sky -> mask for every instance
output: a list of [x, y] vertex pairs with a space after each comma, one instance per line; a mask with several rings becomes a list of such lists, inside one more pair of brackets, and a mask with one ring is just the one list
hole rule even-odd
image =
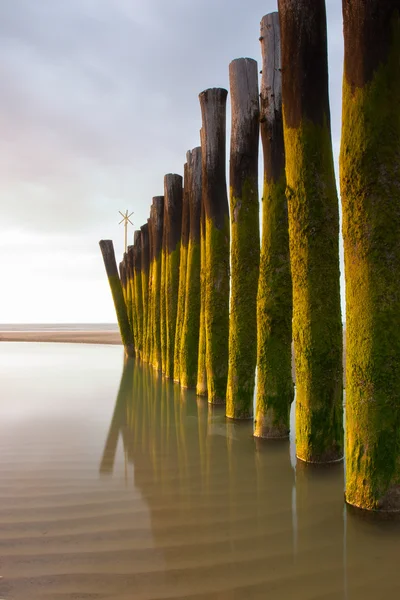
[[[278, 9], [276, 0], [253, 0], [247, 3], [236, 0], [62, 0], [1, 0], [0, 5], [0, 230], [0, 274], [1, 280], [0, 323], [116, 322], [115, 314], [98, 243], [99, 239], [113, 239], [118, 262], [123, 253], [123, 228], [118, 211], [133, 211], [134, 228], [129, 230], [129, 240], [132, 244], [133, 234], [148, 218], [152, 196], [163, 195], [163, 178], [166, 173], [183, 173], [186, 151], [198, 145], [201, 120], [198, 94], [208, 87], [229, 87], [228, 68], [231, 60], [244, 56], [255, 58], [260, 65], [259, 25], [262, 16]], [[327, 0], [330, 95], [334, 157], [337, 172], [340, 134], [343, 47], [341, 1]], [[227, 150], [230, 136], [230, 108], [228, 95], [227, 118]]]

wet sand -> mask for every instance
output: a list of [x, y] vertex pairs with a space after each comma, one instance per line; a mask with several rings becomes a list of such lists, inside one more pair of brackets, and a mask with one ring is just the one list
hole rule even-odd
[[76, 343], [103, 344], [122, 344], [120, 335], [118, 331], [98, 330], [100, 331], [0, 331], [0, 342], [4, 341], [21, 342], [53, 342]]
[[308, 468], [295, 460], [294, 442], [257, 443], [252, 437], [252, 424], [226, 421], [223, 407], [212, 409], [207, 402], [158, 377], [151, 368], [129, 360], [123, 369], [123, 350], [119, 346], [19, 343], [0, 345], [0, 527], [0, 598], [10, 600], [132, 600], [187, 598], [193, 600], [322, 600], [366, 600], [400, 597], [400, 575], [398, 567], [400, 528], [396, 523], [370, 523], [348, 511], [343, 501], [344, 478], [343, 465], [324, 469]]

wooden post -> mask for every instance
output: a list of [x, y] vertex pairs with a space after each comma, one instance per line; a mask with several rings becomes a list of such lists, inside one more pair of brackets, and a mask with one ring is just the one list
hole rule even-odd
[[153, 339], [154, 330], [153, 323], [153, 309], [152, 305], [153, 297], [153, 230], [152, 213], [150, 209], [150, 217], [147, 221], [148, 225], [149, 241], [149, 270], [148, 293], [147, 320], [147, 335], [146, 360], [152, 365]]
[[[119, 264], [119, 273], [123, 294], [124, 300], [127, 307], [127, 297], [126, 276], [125, 257], [125, 253], [124, 252], [123, 259]], [[127, 310], [128, 320], [129, 318], [128, 312]]]
[[138, 354], [142, 359], [143, 351], [143, 304], [142, 287], [141, 264], [142, 249], [141, 244], [141, 230], [134, 231], [134, 246], [133, 259], [134, 281], [134, 316], [136, 323], [137, 338], [135, 338], [136, 346], [138, 349]]
[[260, 36], [262, 54], [261, 111], [261, 136], [264, 156], [262, 241], [257, 306], [258, 339], [257, 348], [257, 387], [255, 429], [254, 433], [255, 437], [276, 438], [288, 437], [289, 429], [290, 407], [294, 397], [294, 390], [291, 369], [292, 316], [292, 286], [290, 266], [287, 202], [285, 193], [286, 187], [284, 142], [283, 137], [281, 61], [279, 18], [279, 13], [275, 12], [262, 17]]
[[160, 304], [161, 282], [161, 260], [163, 227], [164, 205], [164, 196], [155, 196], [153, 200], [151, 211], [152, 239], [152, 298], [151, 303], [152, 339], [152, 349], [151, 362], [155, 369], [161, 371], [161, 346], [160, 323]]
[[127, 310], [128, 316], [133, 334], [135, 342], [135, 349], [136, 351], [137, 339], [136, 320], [134, 317], [134, 294], [133, 271], [133, 245], [127, 246], [126, 261], [126, 268], [127, 302]]
[[227, 91], [219, 87], [202, 91], [199, 96], [202, 115], [203, 142], [202, 147], [202, 191], [205, 214], [206, 249], [205, 298], [206, 358], [208, 398], [209, 403], [225, 403], [228, 367], [229, 305], [229, 250], [230, 242], [229, 211], [226, 184], [226, 107]]
[[146, 362], [148, 359], [147, 351], [148, 349], [148, 297], [149, 275], [150, 256], [149, 253], [149, 228], [148, 223], [141, 226], [141, 273], [142, 295], [143, 328], [143, 358]]
[[181, 338], [180, 365], [180, 383], [183, 388], [196, 388], [198, 365], [198, 355], [200, 320], [201, 289], [200, 282], [200, 264], [201, 260], [200, 239], [200, 220], [202, 187], [201, 182], [202, 175], [201, 148], [196, 146], [190, 154], [189, 180], [188, 184], [189, 190], [189, 219], [190, 223], [187, 262], [186, 294], [184, 316]]
[[161, 275], [160, 298], [160, 331], [161, 353], [161, 371], [164, 376], [166, 372], [167, 342], [166, 321], [166, 294], [165, 290], [166, 278], [166, 252], [167, 230], [167, 215], [165, 197], [164, 198], [163, 227], [161, 257]]
[[226, 417], [244, 420], [252, 417], [257, 353], [257, 295], [260, 249], [259, 226], [258, 167], [259, 126], [258, 68], [255, 59], [241, 58], [230, 62], [229, 69], [232, 119], [231, 126], [230, 169], [231, 264], [231, 288], [229, 334], [229, 363], [226, 405]]
[[279, 0], [282, 64], [282, 90], [291, 266], [293, 289], [293, 332], [296, 366], [296, 449], [298, 458], [307, 462], [326, 463], [343, 459], [342, 350], [342, 332], [339, 277], [339, 214], [332, 153], [328, 84], [326, 13], [324, 0]]
[[165, 212], [164, 217], [167, 221], [166, 232], [166, 241], [165, 250], [166, 254], [165, 267], [165, 318], [166, 340], [165, 377], [173, 379], [175, 336], [178, 299], [179, 275], [182, 219], [182, 198], [183, 194], [182, 185], [182, 176], [175, 174], [167, 174], [164, 178], [164, 192]]
[[[206, 343], [205, 320], [206, 272], [206, 250], [205, 227], [205, 211], [203, 199], [203, 193], [201, 197], [200, 216], [200, 308], [199, 331], [198, 364], [196, 388], [196, 394], [199, 396], [207, 396], [208, 391], [207, 384], [206, 355]], [[203, 129], [200, 130], [201, 149], [201, 156], [205, 150]]]
[[184, 166], [184, 178], [182, 214], [181, 242], [180, 257], [179, 282], [178, 301], [175, 338], [174, 359], [174, 373], [173, 377], [175, 382], [180, 382], [180, 359], [181, 337], [185, 311], [185, 303], [187, 283], [186, 275], [187, 273], [187, 260], [190, 224], [189, 189], [191, 154], [189, 150], [186, 157], [187, 161]]
[[121, 337], [125, 352], [129, 356], [134, 356], [134, 341], [128, 318], [122, 287], [117, 268], [112, 240], [101, 240], [99, 243], [114, 303]]
[[346, 286], [346, 502], [363, 509], [386, 511], [400, 511], [400, 204], [399, 200], [400, 178], [400, 61], [400, 0], [343, 0], [344, 46], [343, 118], [340, 160], [340, 170]]

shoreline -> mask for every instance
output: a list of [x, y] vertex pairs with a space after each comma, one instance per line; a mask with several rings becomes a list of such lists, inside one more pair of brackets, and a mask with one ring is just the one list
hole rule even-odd
[[0, 331], [0, 342], [47, 342], [70, 343], [105, 344], [122, 345], [121, 337], [118, 331], [101, 330], [97, 331]]

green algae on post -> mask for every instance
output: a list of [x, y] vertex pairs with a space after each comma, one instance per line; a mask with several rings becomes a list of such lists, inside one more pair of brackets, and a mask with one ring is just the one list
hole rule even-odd
[[165, 197], [164, 200], [163, 225], [163, 230], [161, 252], [161, 272], [160, 295], [160, 334], [161, 356], [161, 371], [165, 376], [166, 370], [167, 343], [166, 322], [166, 302], [165, 293], [166, 271], [166, 243], [167, 235], [166, 231], [167, 223], [167, 219], [165, 203]]
[[180, 361], [180, 383], [183, 388], [195, 388], [197, 380], [200, 319], [201, 289], [200, 282], [200, 264], [201, 260], [200, 239], [201, 188], [201, 147], [196, 147], [190, 152], [189, 179], [189, 203], [190, 223], [187, 262], [185, 307], [181, 338]]
[[182, 176], [175, 174], [167, 174], [164, 178], [164, 198], [166, 226], [165, 263], [165, 319], [166, 341], [165, 366], [165, 377], [173, 379], [176, 322], [178, 302], [179, 274], [181, 241], [182, 211], [182, 198], [183, 194], [182, 185]]
[[294, 390], [291, 367], [292, 317], [292, 288], [289, 249], [288, 214], [286, 195], [285, 159], [283, 135], [282, 106], [282, 93], [279, 14], [275, 12], [262, 17], [260, 36], [262, 54], [261, 109], [261, 134], [264, 163], [262, 213], [262, 240], [257, 305], [257, 326], [258, 330], [257, 355], [257, 384], [255, 425], [254, 436], [266, 438], [284, 438], [289, 436], [290, 407], [294, 397]]
[[151, 301], [151, 315], [152, 347], [150, 361], [154, 368], [159, 371], [161, 370], [161, 345], [160, 322], [160, 303], [161, 281], [161, 256], [163, 228], [164, 200], [164, 196], [155, 196], [153, 200], [151, 211], [152, 241], [152, 245], [151, 270], [152, 274]]
[[260, 249], [259, 232], [258, 161], [259, 131], [259, 106], [257, 61], [247, 58], [240, 58], [231, 62], [229, 66], [232, 117], [230, 155], [230, 206], [231, 228], [231, 287], [229, 333], [229, 363], [226, 402], [226, 417], [244, 420], [252, 417], [257, 353], [257, 293]]
[[206, 250], [205, 273], [205, 317], [207, 382], [209, 403], [216, 404], [225, 403], [228, 371], [229, 302], [229, 262], [230, 234], [229, 211], [226, 182], [226, 108], [227, 90], [220, 88], [212, 88], [201, 92], [199, 96], [202, 118], [202, 193], [205, 212], [205, 242]]
[[149, 275], [150, 256], [149, 253], [149, 229], [148, 222], [141, 227], [141, 273], [142, 295], [142, 304], [143, 326], [142, 330], [143, 332], [142, 336], [143, 342], [143, 359], [148, 362], [148, 297]]
[[296, 368], [296, 451], [298, 458], [307, 462], [328, 463], [343, 459], [343, 423], [342, 328], [340, 304], [339, 265], [339, 214], [333, 162], [329, 109], [326, 17], [325, 0], [279, 0], [282, 64], [282, 91], [291, 267], [293, 290], [293, 332]]
[[133, 334], [134, 339], [135, 343], [135, 349], [136, 351], [137, 339], [136, 321], [134, 318], [134, 296], [133, 273], [133, 245], [127, 246], [126, 261], [126, 275], [127, 297], [127, 312]]
[[122, 342], [124, 346], [125, 351], [128, 356], [134, 356], [134, 343], [133, 336], [128, 317], [121, 283], [117, 268], [112, 240], [101, 240], [99, 243], [113, 299]]
[[180, 258], [179, 279], [178, 302], [176, 324], [174, 356], [174, 367], [173, 380], [179, 383], [180, 379], [180, 360], [181, 338], [185, 309], [186, 287], [187, 283], [186, 281], [187, 259], [190, 221], [189, 204], [189, 189], [190, 167], [190, 150], [187, 153], [187, 161], [184, 166], [184, 177], [182, 215], [181, 238]]
[[138, 356], [142, 359], [143, 347], [143, 306], [142, 287], [141, 264], [141, 231], [137, 229], [134, 233], [133, 272], [134, 270], [134, 318], [136, 322], [136, 326], [137, 338], [135, 338], [135, 342], [138, 352]]
[[346, 502], [362, 509], [377, 511], [400, 511], [400, 505], [400, 200], [400, 110], [400, 1], [376, 0], [343, 0], [345, 53], [344, 62], [342, 129], [340, 166], [346, 293]]
[[148, 292], [147, 322], [147, 346], [146, 350], [147, 362], [152, 363], [153, 339], [153, 310], [152, 306], [153, 296], [153, 219], [152, 210], [150, 210], [150, 218], [147, 220], [149, 229], [149, 269]]

